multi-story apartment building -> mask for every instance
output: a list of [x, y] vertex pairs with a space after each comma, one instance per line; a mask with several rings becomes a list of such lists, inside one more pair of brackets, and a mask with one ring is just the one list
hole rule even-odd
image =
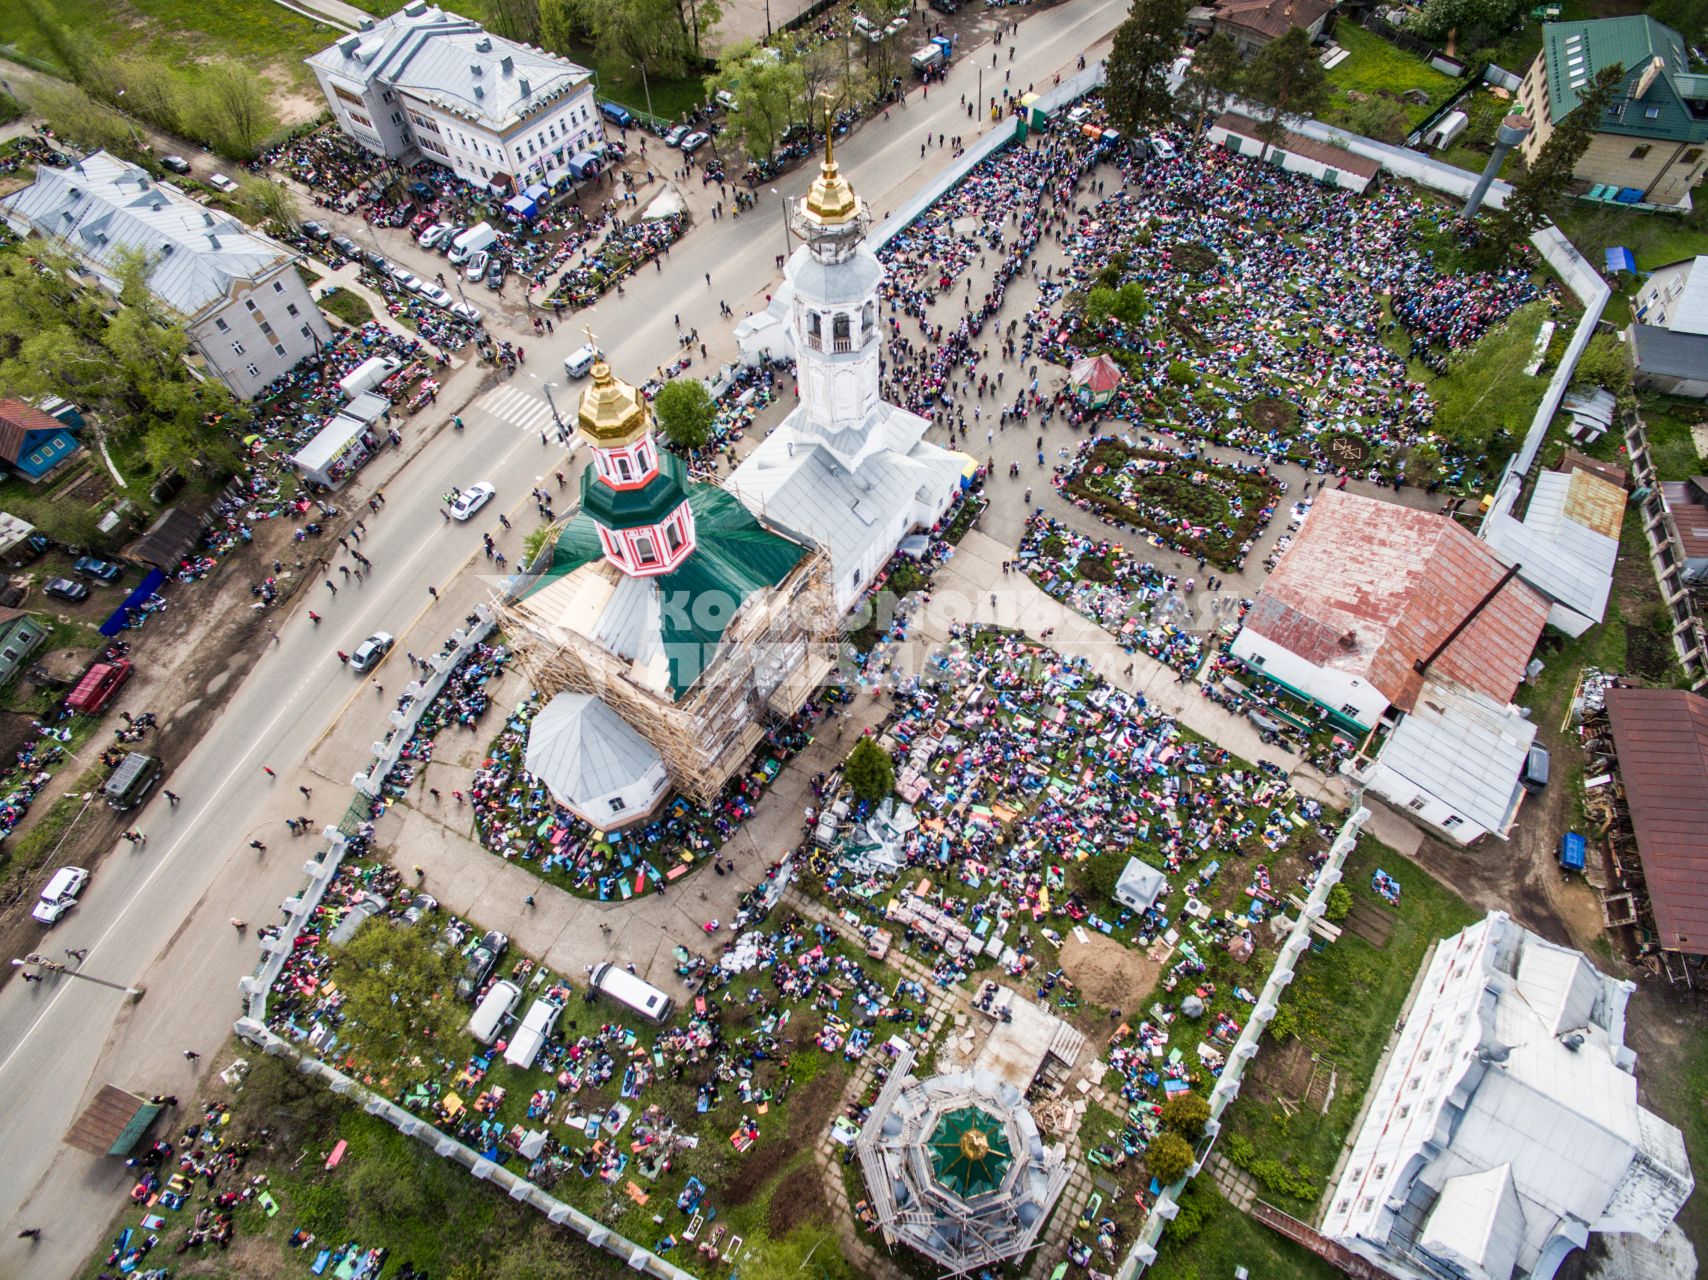
[[431, 159], [472, 183], [502, 192], [518, 191], [555, 174], [581, 168], [579, 162], [603, 144], [602, 123], [595, 104], [593, 73], [561, 57], [487, 33], [478, 23], [414, 0], [395, 14], [367, 25], [307, 60], [341, 129], [367, 150], [398, 160]]

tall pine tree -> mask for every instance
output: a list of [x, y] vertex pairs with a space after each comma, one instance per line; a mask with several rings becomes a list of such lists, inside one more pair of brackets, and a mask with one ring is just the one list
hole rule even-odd
[[1133, 0], [1128, 16], [1116, 30], [1107, 64], [1104, 97], [1113, 121], [1129, 135], [1169, 122], [1175, 107], [1168, 86], [1168, 70], [1184, 44], [1184, 23], [1190, 0]]
[[1264, 144], [1260, 160], [1266, 160], [1269, 148], [1283, 142], [1289, 122], [1312, 115], [1326, 107], [1330, 94], [1325, 74], [1308, 34], [1303, 28], [1293, 27], [1283, 36], [1273, 40], [1259, 51], [1245, 73], [1242, 87], [1245, 96], [1265, 109], [1265, 116], [1259, 123], [1259, 132]]
[[1496, 239], [1511, 247], [1539, 228], [1566, 199], [1566, 186], [1595, 133], [1624, 75], [1623, 67], [1616, 63], [1599, 70], [1579, 98], [1578, 104], [1556, 127], [1521, 174], [1513, 180], [1505, 206], [1489, 217], [1489, 229]]

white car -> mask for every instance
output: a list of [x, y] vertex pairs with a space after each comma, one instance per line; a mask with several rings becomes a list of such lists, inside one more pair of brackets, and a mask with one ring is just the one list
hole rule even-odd
[[421, 283], [419, 278], [410, 271], [400, 266], [393, 266], [391, 273], [395, 283], [407, 290], [414, 291], [418, 290]]
[[74, 866], [65, 866], [56, 871], [42, 891], [32, 913], [34, 919], [45, 925], [52, 925], [61, 919], [76, 903], [76, 899], [90, 878], [90, 872], [86, 869]]
[[420, 234], [418, 238], [418, 246], [427, 249], [435, 248], [453, 229], [452, 223], [440, 222], [432, 225]]
[[483, 481], [463, 489], [450, 507], [450, 514], [456, 521], [463, 522], [469, 519], [493, 498], [495, 490], [491, 483]]
[[464, 272], [466, 280], [476, 283], [480, 282], [484, 277], [490, 255], [489, 251], [482, 249], [472, 255], [465, 266]]
[[209, 185], [222, 192], [228, 194], [235, 192], [239, 189], [238, 184], [230, 178], [218, 172], [213, 172], [205, 179]]
[[381, 631], [373, 634], [358, 647], [352, 655], [350, 661], [351, 668], [358, 673], [364, 673], [372, 669], [390, 652], [395, 643], [395, 638], [389, 633]]
[[484, 321], [482, 313], [474, 306], [465, 302], [458, 302], [451, 305], [448, 309], [451, 313], [477, 327], [483, 326]]
[[423, 281], [418, 289], [419, 295], [440, 308], [449, 308], [454, 301], [453, 296], [443, 287]]
[[1169, 139], [1160, 135], [1155, 135], [1150, 140], [1150, 144], [1155, 154], [1163, 160], [1172, 160], [1177, 154], [1177, 149]]

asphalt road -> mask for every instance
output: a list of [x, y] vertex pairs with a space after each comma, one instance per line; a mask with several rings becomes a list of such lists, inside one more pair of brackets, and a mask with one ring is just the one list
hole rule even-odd
[[[444, 430], [385, 489], [387, 502], [361, 545], [376, 569], [368, 584], [341, 586], [336, 598], [314, 584], [240, 688], [226, 691], [216, 676], [205, 694], [230, 696], [227, 710], [169, 780], [184, 803], [171, 810], [156, 795], [136, 821], [150, 839], [139, 852], [124, 846], [107, 859], [76, 910], [43, 938], [43, 951], [88, 947], [87, 972], [148, 989], [140, 1003], [128, 1004], [119, 992], [67, 977], [0, 988], [0, 1096], [8, 1100], [0, 1126], [0, 1276], [70, 1276], [97, 1246], [132, 1179], [118, 1161], [93, 1158], [61, 1143], [77, 1112], [103, 1083], [190, 1097], [200, 1067], [181, 1056], [187, 1048], [212, 1057], [240, 1012], [236, 981], [258, 958], [252, 930], [239, 937], [229, 918], [272, 923], [277, 904], [299, 888], [312, 843], [290, 839], [282, 819], [306, 812], [322, 823], [339, 817], [349, 796], [349, 777], [312, 777], [300, 765], [325, 736], [335, 759], [357, 761], [381, 734], [384, 712], [409, 678], [403, 651], [431, 651], [491, 589], [478, 538], [500, 509], [518, 512], [517, 530], [500, 543], [514, 558], [533, 519], [526, 492], [565, 461], [562, 449], [543, 447], [519, 389], [538, 394], [529, 372], [559, 384], [559, 410], [571, 410], [580, 385], [567, 382], [559, 362], [591, 325], [619, 374], [638, 382], [676, 354], [672, 314], [700, 330], [715, 363], [735, 353], [717, 301], [744, 312], [775, 285], [783, 232], [773, 202], [768, 213], [700, 223], [672, 253], [662, 273], [642, 273], [617, 297], [565, 321], [544, 344], [524, 336], [531, 358], [523, 371], [463, 410], [467, 432]], [[926, 132], [971, 133], [957, 95], [973, 90], [977, 50], [966, 53], [944, 86], [855, 134], [837, 157], [878, 218], [917, 189], [950, 154], [934, 148], [921, 163], [918, 147]], [[1109, 32], [1125, 12], [1119, 0], [1073, 0], [1023, 21], [1013, 83], [1046, 82]], [[350, 650], [376, 628], [396, 633], [399, 648], [375, 676], [389, 691], [384, 696], [337, 664], [333, 649]], [[442, 492], [484, 478], [497, 486], [497, 504], [467, 526], [446, 525], [437, 511]], [[800, 195], [815, 171], [807, 166], [778, 185], [786, 196]], [[38, 1243], [14, 1238], [25, 1226], [43, 1229]], [[254, 837], [271, 846], [264, 855], [247, 847]], [[306, 607], [325, 618], [313, 627]]]

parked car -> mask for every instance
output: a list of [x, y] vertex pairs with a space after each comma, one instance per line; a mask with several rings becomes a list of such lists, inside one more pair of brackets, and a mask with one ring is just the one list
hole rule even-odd
[[489, 263], [485, 281], [486, 287], [492, 290], [501, 290], [507, 277], [507, 265], [501, 257], [494, 256]]
[[447, 290], [440, 286], [422, 281], [417, 291], [421, 297], [442, 308], [449, 308], [455, 300]]
[[123, 575], [124, 569], [116, 564], [93, 557], [84, 556], [74, 562], [73, 569], [79, 576], [96, 579], [108, 584], [116, 583]]
[[350, 667], [358, 673], [364, 673], [376, 667], [390, 651], [395, 643], [395, 637], [383, 631], [375, 633], [359, 645], [350, 658]]
[[90, 594], [89, 588], [81, 583], [61, 577], [50, 578], [42, 587], [46, 594], [66, 601], [75, 603], [87, 600]]
[[412, 925], [418, 923], [428, 915], [437, 910], [439, 905], [436, 898], [426, 892], [419, 892], [414, 897], [402, 917], [405, 923]]
[[718, 106], [727, 111], [737, 110], [737, 100], [729, 91], [720, 89], [715, 93], [715, 100]]
[[469, 228], [465, 225], [453, 225], [449, 233], [442, 239], [432, 246], [435, 251], [443, 255], [449, 254], [458, 239], [462, 237]]
[[315, 240], [325, 242], [331, 238], [331, 231], [320, 223], [311, 220], [302, 222], [301, 227], [303, 233]]
[[358, 900], [327, 936], [327, 942], [334, 947], [346, 945], [364, 922], [385, 910], [388, 904], [385, 898], [370, 892]]
[[44, 925], [52, 925], [64, 916], [76, 903], [78, 896], [89, 881], [90, 873], [87, 869], [74, 866], [65, 866], [56, 871], [42, 890], [32, 912], [33, 918]]
[[208, 184], [223, 193], [230, 194], [236, 192], [239, 188], [235, 181], [223, 174], [215, 172], [209, 175], [206, 180]]
[[192, 167], [189, 161], [175, 154], [170, 154], [161, 157], [160, 162], [163, 168], [180, 175], [189, 175], [192, 171]]
[[491, 500], [495, 493], [494, 485], [484, 480], [462, 490], [457, 498], [450, 506], [450, 513], [454, 520], [461, 522], [466, 521]]
[[410, 291], [418, 291], [421, 285], [421, 280], [410, 271], [400, 266], [394, 265], [391, 270], [393, 281], [403, 288]]
[[692, 132], [687, 126], [675, 126], [662, 136], [667, 146], [678, 147]]
[[436, 221], [434, 214], [429, 210], [425, 210], [412, 217], [409, 223], [409, 228], [412, 234], [419, 234]]
[[488, 263], [492, 256], [490, 251], [482, 249], [476, 252], [469, 258], [464, 268], [465, 278], [471, 282], [478, 282], [484, 278]]
[[424, 249], [433, 249], [452, 232], [452, 224], [445, 222], [438, 222], [433, 224], [420, 234], [418, 238], [418, 246]]
[[693, 154], [710, 140], [710, 134], [703, 132], [698, 131], [688, 134], [681, 142], [681, 149], [686, 154]]
[[484, 984], [507, 948], [508, 942], [507, 936], [498, 931], [489, 931], [469, 953], [462, 972], [457, 980], [455, 989], [459, 997], [465, 1000], [471, 1000]]
[[484, 324], [483, 314], [476, 307], [466, 302], [460, 301], [451, 305], [448, 309], [451, 313], [478, 327]]
[[1177, 154], [1177, 149], [1169, 139], [1161, 135], [1155, 135], [1150, 138], [1150, 146], [1157, 157], [1164, 160], [1172, 160]]
[[362, 254], [362, 260], [372, 269], [383, 274], [389, 275], [393, 266], [386, 257], [376, 250], [364, 250]]
[[363, 260], [363, 253], [359, 245], [349, 237], [341, 234], [334, 234], [331, 238], [332, 245], [347, 258], [357, 261]]

